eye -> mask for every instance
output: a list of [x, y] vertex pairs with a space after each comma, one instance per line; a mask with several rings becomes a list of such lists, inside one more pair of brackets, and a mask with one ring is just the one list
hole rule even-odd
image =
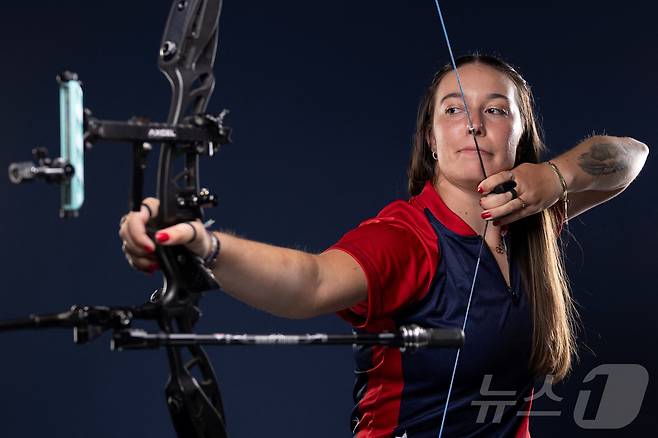
[[461, 110], [461, 109], [455, 106], [451, 106], [449, 107], [448, 107], [444, 110], [445, 114], [452, 115], [459, 113]]
[[487, 113], [497, 115], [507, 116], [509, 113], [507, 109], [503, 108], [495, 107], [491, 107], [486, 110]]

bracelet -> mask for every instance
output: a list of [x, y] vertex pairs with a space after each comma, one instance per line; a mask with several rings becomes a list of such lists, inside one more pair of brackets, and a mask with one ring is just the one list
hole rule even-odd
[[203, 264], [208, 268], [212, 268], [216, 261], [219, 254], [220, 249], [221, 245], [219, 240], [215, 233], [207, 231], [208, 234], [211, 240], [211, 249], [209, 253], [203, 259]]
[[549, 161], [544, 163], [550, 166], [554, 173], [558, 176], [560, 184], [562, 188], [563, 192], [561, 199], [564, 204], [564, 213], [565, 217], [564, 220], [565, 224], [568, 224], [568, 215], [567, 211], [568, 203], [568, 193], [567, 186], [566, 182], [559, 169], [553, 162]]
[[220, 241], [215, 233], [207, 231], [208, 234], [211, 239], [211, 249], [208, 255], [203, 258], [203, 262], [204, 266], [210, 269], [214, 266], [218, 257], [220, 251], [221, 245]]

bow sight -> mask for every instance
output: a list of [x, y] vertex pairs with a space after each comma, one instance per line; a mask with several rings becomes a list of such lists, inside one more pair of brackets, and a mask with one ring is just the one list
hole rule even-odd
[[[141, 205], [147, 154], [152, 150], [152, 142], [160, 143], [160, 152], [156, 196], [161, 200], [157, 217], [150, 226], [150, 232], [182, 222], [203, 219], [203, 208], [216, 205], [216, 197], [199, 185], [198, 162], [200, 155], [213, 156], [220, 146], [230, 142], [230, 129], [224, 125], [226, 110], [217, 115], [206, 114], [206, 107], [215, 83], [213, 68], [218, 42], [218, 26], [222, 0], [175, 0], [171, 7], [159, 53], [159, 67], [170, 83], [172, 92], [170, 108], [166, 123], [157, 123], [134, 117], [127, 121], [111, 121], [94, 118], [90, 110], [83, 110], [82, 87], [77, 75], [68, 71], [59, 75], [60, 103], [61, 156], [52, 160], [41, 147], [33, 151], [36, 162], [12, 163], [9, 168], [9, 178], [16, 183], [40, 179], [61, 185], [61, 217], [75, 217], [84, 202], [84, 151], [99, 141], [130, 142], [133, 152], [131, 210], [138, 211]], [[416, 326], [404, 327], [394, 333], [335, 335], [262, 335], [194, 334], [193, 329], [200, 316], [198, 304], [202, 292], [218, 287], [215, 279], [198, 258], [184, 248], [156, 246], [156, 255], [164, 277], [164, 284], [144, 305], [132, 307], [75, 306], [65, 312], [0, 322], [0, 331], [30, 328], [73, 327], [75, 343], [89, 342], [108, 329], [113, 332], [112, 349], [166, 348], [171, 375], [165, 389], [165, 396], [178, 437], [227, 437], [221, 397], [214, 371], [201, 345], [378, 344], [401, 348], [454, 347], [463, 345], [463, 332], [459, 330], [427, 330]], [[153, 335], [130, 327], [136, 319], [157, 321], [161, 332]]]

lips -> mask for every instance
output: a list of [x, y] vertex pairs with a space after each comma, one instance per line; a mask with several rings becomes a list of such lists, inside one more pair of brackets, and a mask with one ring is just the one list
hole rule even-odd
[[[477, 151], [475, 147], [468, 147], [458, 150], [458, 152], [477, 153]], [[486, 149], [481, 147], [479, 149], [481, 153], [492, 155], [492, 153]]]

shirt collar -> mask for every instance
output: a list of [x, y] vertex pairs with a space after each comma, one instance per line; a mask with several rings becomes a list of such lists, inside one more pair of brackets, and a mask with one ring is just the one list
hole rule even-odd
[[422, 209], [428, 208], [433, 215], [445, 226], [450, 230], [457, 234], [465, 236], [474, 236], [478, 234], [460, 217], [447, 206], [441, 198], [431, 182], [427, 181], [422, 191], [419, 195], [412, 197], [410, 203]]

